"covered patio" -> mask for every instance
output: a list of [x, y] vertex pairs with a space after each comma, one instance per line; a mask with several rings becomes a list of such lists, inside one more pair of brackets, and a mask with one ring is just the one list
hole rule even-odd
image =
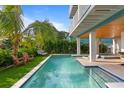
[[[124, 18], [122, 15], [121, 17], [117, 17], [119, 18], [112, 20], [111, 18], [111, 22], [105, 24], [101, 26], [99, 26], [94, 29], [92, 29], [84, 33], [80, 33], [82, 34], [78, 35], [77, 40], [77, 55], [79, 55], [81, 54], [80, 45], [80, 39], [85, 38], [89, 39], [89, 55], [86, 59], [86, 57], [77, 57], [76, 60], [78, 60], [80, 63], [81, 64], [86, 67], [96, 66], [99, 67], [104, 70], [110, 73], [115, 76], [116, 76], [122, 80], [124, 80], [124, 66], [120, 64], [123, 64], [121, 58], [116, 58], [116, 56], [119, 56], [119, 52], [124, 52]], [[112, 51], [111, 55], [108, 54], [107, 56], [109, 56], [108, 59], [97, 58], [97, 54], [98, 55], [100, 54], [99, 49], [100, 39], [104, 39], [107, 38], [112, 39]], [[106, 83], [106, 86], [110, 88], [115, 88], [119, 87], [120, 88], [124, 88], [124, 83], [122, 82], [115, 82], [113, 83], [109, 82], [111, 83]], [[109, 59], [110, 56], [113, 56], [114, 57]], [[89, 22], [88, 24], [90, 24]]]
[[[123, 42], [124, 38], [124, 17], [123, 16], [116, 19], [112, 20], [111, 18], [111, 22], [109, 22], [101, 26], [99, 26], [93, 29], [79, 35], [78, 34], [77, 41], [77, 55], [80, 55], [81, 54], [80, 45], [80, 39], [83, 38], [88, 38], [89, 40], [89, 62], [103, 61], [103, 62], [107, 60], [101, 60], [96, 58], [97, 55], [99, 55], [99, 47], [98, 47], [100, 43], [99, 40], [104, 38], [108, 38], [112, 39], [113, 44], [112, 45], [112, 53], [115, 57], [115, 59], [114, 60], [112, 59], [108, 59], [109, 61], [116, 61], [121, 62], [121, 60], [119, 59], [116, 60], [116, 56], [114, 55], [118, 55], [119, 57], [119, 52], [124, 52], [124, 40]], [[88, 22], [87, 25], [89, 24]], [[90, 22], [91, 24], [91, 21]], [[80, 29], [81, 31], [81, 28]]]

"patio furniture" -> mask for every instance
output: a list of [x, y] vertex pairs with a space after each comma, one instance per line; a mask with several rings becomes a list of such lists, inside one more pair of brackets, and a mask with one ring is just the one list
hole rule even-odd
[[122, 61], [124, 65], [124, 52], [119, 52], [120, 57], [121, 59], [121, 63]]
[[118, 54], [106, 53], [100, 53], [101, 58], [104, 59], [120, 59], [120, 56]]
[[101, 58], [106, 59], [120, 59], [120, 56], [118, 55], [102, 55]]
[[26, 62], [25, 62], [23, 57], [19, 58], [13, 55], [12, 56], [13, 60], [15, 65], [26, 64]]
[[46, 52], [42, 50], [37, 50], [37, 54], [40, 55], [47, 55], [47, 52]]

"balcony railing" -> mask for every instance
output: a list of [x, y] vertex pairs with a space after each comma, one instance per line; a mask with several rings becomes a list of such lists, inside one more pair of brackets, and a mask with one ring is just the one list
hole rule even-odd
[[90, 5], [79, 5], [77, 10], [75, 14], [71, 20], [69, 31], [71, 33], [77, 25], [79, 22], [83, 17], [86, 13], [87, 11], [90, 7]]

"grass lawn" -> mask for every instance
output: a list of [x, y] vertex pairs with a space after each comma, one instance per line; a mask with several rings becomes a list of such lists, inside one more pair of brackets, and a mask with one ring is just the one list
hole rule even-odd
[[5, 88], [10, 87], [15, 83], [21, 78], [25, 75], [37, 65], [43, 60], [47, 57], [43, 57], [39, 56], [41, 57], [36, 57], [28, 63], [25, 65], [15, 66], [4, 70], [0, 71], [0, 86], [1, 88]]

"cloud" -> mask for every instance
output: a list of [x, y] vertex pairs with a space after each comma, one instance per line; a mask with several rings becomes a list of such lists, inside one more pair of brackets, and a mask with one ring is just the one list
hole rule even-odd
[[2, 10], [3, 6], [1, 4], [0, 6], [0, 10]]
[[24, 24], [25, 28], [30, 24], [33, 22], [34, 22], [34, 20], [24, 16], [22, 16], [22, 17]]
[[51, 21], [51, 22], [56, 28], [57, 29], [60, 31], [67, 31], [67, 30], [64, 25], [63, 23], [55, 22], [56, 21]]

